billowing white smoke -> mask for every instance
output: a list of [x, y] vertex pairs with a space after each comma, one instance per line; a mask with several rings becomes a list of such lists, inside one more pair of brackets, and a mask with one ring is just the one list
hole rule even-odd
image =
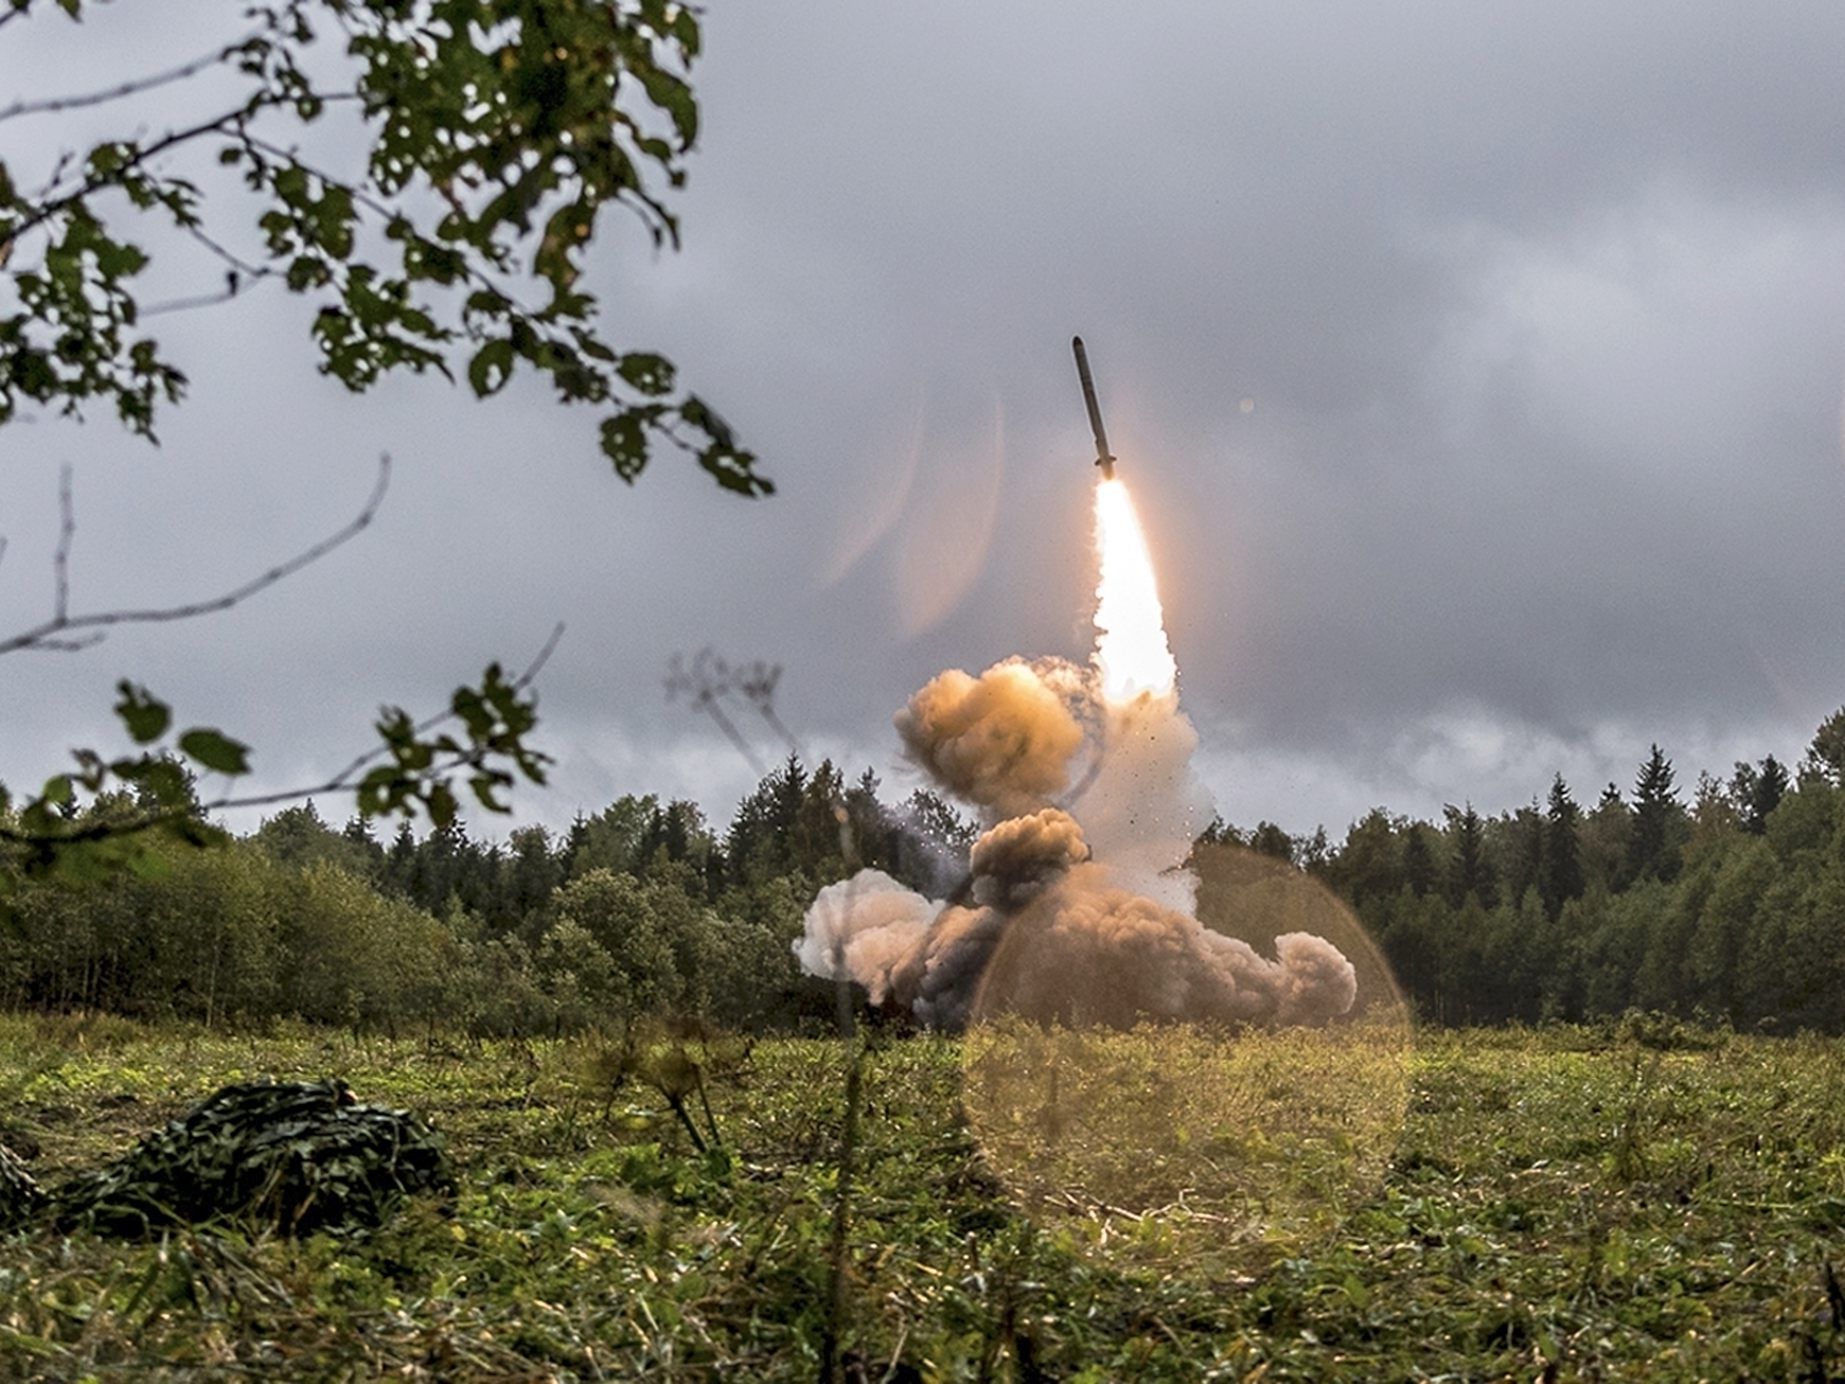
[[[970, 852], [968, 881], [947, 904], [929, 900], [871, 869], [820, 891], [794, 949], [808, 973], [862, 984], [874, 1003], [897, 1005], [926, 1026], [957, 1030], [979, 1016], [1015, 1013], [1047, 1021], [1122, 1026], [1146, 1019], [1298, 1024], [1320, 1023], [1351, 1010], [1356, 997], [1355, 968], [1331, 943], [1305, 932], [1280, 936], [1271, 961], [1242, 941], [1211, 931], [1191, 915], [1197, 882], [1181, 866], [1210, 805], [1189, 764], [1197, 736], [1177, 705], [1176, 690], [1104, 705], [1091, 674], [1063, 661], [1011, 659], [975, 677], [956, 669], [931, 680], [894, 719], [908, 756], [946, 791], [977, 809], [986, 828]], [[1073, 791], [1072, 770], [1080, 762], [1087, 768]]]
[[918, 946], [944, 905], [912, 891], [879, 870], [863, 870], [852, 878], [823, 888], [805, 915], [803, 936], [794, 945], [803, 970], [826, 979], [853, 979], [866, 987], [874, 1004], [882, 1004], [890, 993], [890, 976], [898, 964]]

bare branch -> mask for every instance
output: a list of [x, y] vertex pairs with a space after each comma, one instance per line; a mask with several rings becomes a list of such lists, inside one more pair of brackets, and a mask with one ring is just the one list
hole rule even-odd
[[131, 80], [101, 91], [79, 95], [19, 101], [0, 110], [0, 122], [26, 115], [53, 113], [107, 103], [188, 78], [209, 67], [222, 62], [249, 41], [244, 39], [163, 72]]
[[228, 266], [225, 276], [226, 288], [218, 293], [196, 295], [163, 302], [140, 308], [138, 316], [142, 318], [222, 304], [240, 296], [258, 281], [279, 276], [273, 267], [251, 263], [195, 225], [186, 224], [179, 228]]
[[669, 702], [684, 693], [694, 710], [707, 714], [759, 777], [767, 772], [723, 706], [721, 699], [732, 687], [732, 675], [728, 663], [707, 647], [694, 656], [689, 670], [680, 655], [675, 653], [670, 660], [666, 688]]
[[69, 592], [69, 558], [75, 532], [74, 508], [72, 494], [72, 470], [68, 462], [60, 466], [59, 491], [60, 519], [59, 537], [53, 560], [55, 593], [53, 622], [58, 629], [66, 627], [68, 620]]
[[70, 494], [68, 466], [62, 473], [60, 492], [62, 512], [60, 539], [54, 562], [57, 584], [57, 601], [53, 616], [40, 624], [0, 641], [0, 655], [27, 649], [68, 652], [97, 642], [103, 635], [99, 633], [77, 641], [58, 638], [70, 631], [100, 630], [124, 624], [163, 623], [191, 619], [231, 608], [328, 555], [367, 528], [379, 509], [390, 481], [390, 455], [381, 453], [375, 487], [357, 516], [342, 528], [293, 557], [229, 591], [209, 599], [167, 607], [119, 610], [71, 616], [68, 607], [68, 559], [75, 526]]
[[251, 284], [232, 273], [227, 275], [227, 286], [223, 291], [170, 300], [140, 308], [137, 317], [143, 319], [166, 314], [222, 304], [239, 297]]
[[274, 276], [277, 271], [272, 267], [255, 264], [239, 256], [196, 225], [185, 225], [181, 229], [238, 273], [253, 278]]
[[259, 97], [211, 119], [179, 131], [173, 131], [136, 151], [119, 166], [87, 178], [74, 189], [43, 201], [12, 229], [11, 238], [17, 240], [84, 198], [121, 181], [123, 177], [166, 150], [211, 133], [227, 133], [241, 121], [266, 104], [277, 104], [279, 98], [264, 99]]
[[780, 666], [759, 662], [743, 670], [736, 684], [736, 690], [758, 713], [774, 733], [778, 735], [794, 754], [799, 755], [803, 753], [801, 744], [779, 717], [774, 706], [774, 694], [782, 670]]

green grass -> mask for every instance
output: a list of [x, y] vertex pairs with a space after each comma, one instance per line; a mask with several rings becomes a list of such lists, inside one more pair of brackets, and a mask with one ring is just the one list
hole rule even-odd
[[[1845, 1295], [1828, 1292], [1828, 1265], [1845, 1247], [1845, 1042], [1732, 1039], [1702, 1051], [1661, 1051], [1603, 1032], [1421, 1033], [1413, 1057], [1359, 1065], [1295, 1034], [1214, 1048], [1187, 1034], [1135, 1034], [1094, 1045], [1087, 1066], [1067, 1068], [1050, 1103], [1043, 1065], [980, 1065], [1018, 1034], [968, 1046], [930, 1038], [883, 1042], [869, 1056], [853, 1222], [847, 1351], [869, 1378], [979, 1379], [1824, 1378], [1845, 1368]], [[700, 1155], [663, 1101], [640, 1086], [606, 1092], [594, 1043], [433, 1047], [298, 1030], [265, 1037], [0, 1018], [0, 1138], [29, 1153], [42, 1181], [96, 1163], [227, 1080], [254, 1075], [345, 1077], [365, 1099], [415, 1108], [448, 1134], [461, 1189], [452, 1205], [418, 1204], [369, 1237], [251, 1240], [227, 1228], [144, 1245], [34, 1233], [0, 1240], [0, 1379], [203, 1373], [209, 1377], [816, 1378], [825, 1324], [827, 1262], [845, 1057], [836, 1043], [762, 1041], [709, 1086], [722, 1144]]]

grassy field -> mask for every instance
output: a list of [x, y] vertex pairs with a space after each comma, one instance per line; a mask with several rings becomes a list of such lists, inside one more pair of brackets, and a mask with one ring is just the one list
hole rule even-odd
[[[1419, 1034], [1415, 1049], [1357, 1058], [1283, 1038], [1250, 1040], [1233, 1054], [1202, 1052], [1195, 1036], [1135, 1034], [1052, 1075], [1043, 1052], [1019, 1053], [1020, 1038], [875, 1042], [865, 1065], [842, 1346], [849, 1377], [871, 1379], [1826, 1379], [1845, 1369], [1845, 1298], [1831, 1267], [1845, 1246], [1845, 1042], [1724, 1038], [1661, 1050], [1642, 1032], [1560, 1030]], [[707, 1087], [717, 1142], [695, 1096], [687, 1104], [706, 1151], [647, 1084], [610, 1089], [608, 1048], [592, 1041], [476, 1048], [303, 1032], [256, 1037], [139, 1028], [115, 1021], [0, 1019], [0, 1139], [29, 1155], [42, 1182], [105, 1158], [225, 1081], [258, 1075], [345, 1077], [363, 1098], [417, 1109], [448, 1136], [461, 1188], [451, 1204], [413, 1204], [379, 1233], [295, 1242], [220, 1229], [140, 1245], [39, 1233], [0, 1239], [0, 1379], [161, 1375], [497, 1378], [816, 1378], [824, 1349], [846, 1059], [838, 1043], [775, 1041], [717, 1052]]]

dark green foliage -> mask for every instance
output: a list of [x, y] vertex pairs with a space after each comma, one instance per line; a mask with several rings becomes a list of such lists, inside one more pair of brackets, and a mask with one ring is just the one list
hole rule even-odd
[[1326, 874], [1327, 882], [1356, 905], [1377, 903], [1392, 898], [1402, 887], [1400, 847], [1396, 838], [1397, 824], [1382, 807], [1373, 809], [1348, 831], [1344, 845], [1329, 865]]
[[[1282, 1244], [1232, 1275], [1204, 1256], [1154, 1272], [1127, 1261], [1158, 1244], [1155, 1226], [1125, 1236], [1120, 1253], [1085, 1257], [1007, 1196], [963, 1118], [963, 1048], [932, 1038], [874, 1045], [866, 1052], [839, 1346], [851, 1378], [1029, 1379], [1118, 1380], [1803, 1380], [1845, 1372], [1845, 1313], [1832, 1315], [1842, 1212], [1836, 1169], [1845, 1138], [1837, 1040], [1761, 1040], [1675, 1018], [1513, 1031], [1422, 1032], [1411, 1072], [1416, 1097], [1377, 1191], [1336, 1207], [1338, 1224]], [[454, 1055], [416, 1041], [358, 1043], [321, 1033], [261, 1039], [149, 1030], [114, 1035], [108, 1052], [77, 1051], [29, 1020], [0, 1019], [0, 1047], [14, 1070], [58, 1062], [10, 1105], [44, 1127], [46, 1180], [106, 1157], [119, 1142], [123, 1100], [207, 1093], [241, 1068], [313, 1073], [330, 1043], [354, 1082], [390, 1104], [440, 1110], [459, 1185], [444, 1215], [412, 1201], [375, 1233], [291, 1239], [178, 1229], [153, 1243], [39, 1233], [8, 1235], [0, 1259], [0, 1377], [17, 1380], [155, 1377], [815, 1380], [827, 1326], [828, 1256], [847, 1058], [836, 1041], [760, 1040], [736, 1072], [705, 1078], [720, 1149], [701, 1153], [658, 1091], [630, 1080], [611, 1105], [598, 1042], [489, 1044]], [[706, 1137], [695, 1088], [688, 1113]]]
[[1272, 822], [1261, 821], [1251, 834], [1248, 844], [1250, 848], [1258, 853], [1282, 860], [1293, 860], [1296, 845], [1288, 833]]
[[[1471, 807], [1446, 807], [1439, 827], [1374, 809], [1352, 826], [1338, 849], [1317, 848], [1303, 864], [1351, 903], [1379, 942], [1418, 1011], [1439, 1022], [1471, 1024], [1616, 1016], [1634, 1007], [1678, 1015], [1713, 1014], [1740, 1028], [1845, 1030], [1845, 840], [1845, 790], [1809, 766], [1795, 783], [1774, 757], [1739, 766], [1727, 785], [1703, 775], [1692, 811], [1679, 803], [1671, 763], [1656, 745], [1641, 768], [1632, 809], [1612, 783], [1585, 815], [1558, 774], [1546, 800], [1485, 820]], [[1219, 820], [1199, 838], [1200, 848], [1241, 839]]]
[[1446, 833], [1452, 844], [1446, 891], [1446, 896], [1451, 905], [1459, 907], [1471, 896], [1488, 907], [1495, 901], [1495, 891], [1485, 855], [1485, 830], [1481, 819], [1470, 801], [1461, 810], [1449, 805], [1445, 807]]
[[1538, 889], [1541, 883], [1544, 853], [1544, 818], [1535, 798], [1531, 803], [1498, 823], [1499, 873], [1505, 884], [1504, 894], [1508, 903], [1522, 900], [1527, 893]]
[[1845, 707], [1841, 707], [1820, 726], [1810, 744], [1802, 766], [1802, 776], [1816, 776], [1837, 787], [1845, 787]]
[[141, 1238], [167, 1226], [225, 1220], [271, 1227], [286, 1234], [378, 1226], [403, 1195], [442, 1190], [450, 1185], [442, 1140], [407, 1112], [358, 1103], [341, 1081], [313, 1083], [260, 1082], [228, 1085], [103, 1169], [70, 1179], [47, 1198], [46, 1210], [62, 1228], [82, 1227], [106, 1234]]
[[1785, 768], [1771, 755], [1762, 760], [1759, 769], [1743, 764], [1737, 766], [1737, 805], [1742, 814], [1742, 822], [1744, 829], [1757, 836], [1766, 834], [1768, 819], [1786, 795], [1791, 785], [1790, 776]]
[[[862, 865], [881, 869], [933, 898], [961, 888], [973, 829], [940, 799], [921, 791], [896, 808], [881, 801], [876, 778], [789, 760], [747, 794], [721, 839], [691, 803], [630, 795], [576, 821], [562, 839], [524, 827], [503, 844], [478, 840], [457, 820], [418, 835], [406, 821], [385, 849], [359, 821], [335, 833], [309, 804], [277, 812], [249, 840], [207, 853], [170, 841], [145, 853], [142, 870], [23, 882], [12, 892], [13, 926], [0, 935], [0, 1006], [92, 1009], [243, 1024], [283, 1015], [384, 1033], [456, 1028], [479, 1037], [571, 1033], [661, 1012], [686, 1015], [761, 1032], [830, 1023], [832, 990], [800, 974], [790, 950], [816, 888]], [[1634, 1006], [1687, 1017], [1701, 1009], [1738, 1027], [1845, 1029], [1845, 793], [1811, 773], [1786, 789], [1755, 835], [1727, 787], [1706, 779], [1692, 815], [1675, 805], [1676, 877], [1624, 879], [1634, 815], [1612, 787], [1585, 817], [1559, 777], [1545, 805], [1485, 820], [1470, 807], [1447, 810], [1439, 827], [1373, 810], [1333, 849], [1322, 831], [1303, 843], [1269, 822], [1256, 828], [1253, 857], [1306, 868], [1352, 902], [1420, 1012], [1446, 1024], [1612, 1017]], [[1217, 823], [1200, 838], [1201, 853], [1240, 838]], [[91, 810], [133, 811], [116, 797]]]
[[977, 833], [974, 825], [961, 816], [946, 800], [926, 789], [918, 789], [902, 804], [887, 814], [894, 827], [890, 864], [886, 869], [899, 881], [929, 897], [946, 898], [965, 878], [967, 856]]
[[1554, 780], [1547, 803], [1540, 870], [1540, 889], [1546, 908], [1553, 917], [1560, 913], [1565, 903], [1580, 896], [1585, 886], [1578, 835], [1582, 812], [1571, 796], [1562, 776], [1558, 774]]
[[[748, 496], [773, 490], [708, 402], [680, 388], [672, 362], [648, 351], [622, 351], [600, 335], [596, 300], [579, 283], [603, 213], [617, 207], [635, 215], [655, 246], [678, 243], [678, 219], [664, 199], [685, 182], [684, 161], [698, 138], [698, 108], [687, 77], [703, 46], [698, 14], [673, 0], [635, 5], [548, 0], [445, 0], [425, 6], [294, 0], [249, 11], [253, 25], [218, 53], [220, 105], [187, 125], [159, 129], [127, 102], [119, 136], [16, 178], [0, 162], [0, 231], [18, 310], [0, 320], [0, 426], [30, 402], [77, 413], [91, 400], [108, 402], [131, 431], [153, 438], [157, 412], [182, 397], [187, 377], [139, 327], [138, 279], [173, 230], [217, 252], [229, 271], [226, 298], [268, 280], [310, 300], [309, 330], [325, 373], [360, 392], [396, 370], [462, 375], [476, 396], [498, 394], [521, 368], [541, 377], [560, 401], [597, 408], [601, 449], [622, 479], [634, 480], [660, 442], [691, 453], [720, 486]], [[359, 157], [328, 165], [303, 156], [301, 134], [339, 109], [364, 130]], [[214, 162], [238, 169], [247, 197], [243, 203], [180, 172]], [[267, 263], [252, 265], [220, 246], [238, 243], [237, 222], [257, 230]], [[542, 296], [525, 302], [521, 280]]]
[[1405, 832], [1403, 871], [1405, 886], [1417, 897], [1427, 894], [1435, 884], [1437, 872], [1434, 858], [1427, 839], [1428, 830], [1422, 823], [1410, 823]]
[[1686, 815], [1677, 798], [1672, 765], [1656, 743], [1640, 769], [1635, 786], [1632, 829], [1627, 860], [1627, 879], [1636, 880], [1649, 878], [1672, 879], [1678, 871]]

